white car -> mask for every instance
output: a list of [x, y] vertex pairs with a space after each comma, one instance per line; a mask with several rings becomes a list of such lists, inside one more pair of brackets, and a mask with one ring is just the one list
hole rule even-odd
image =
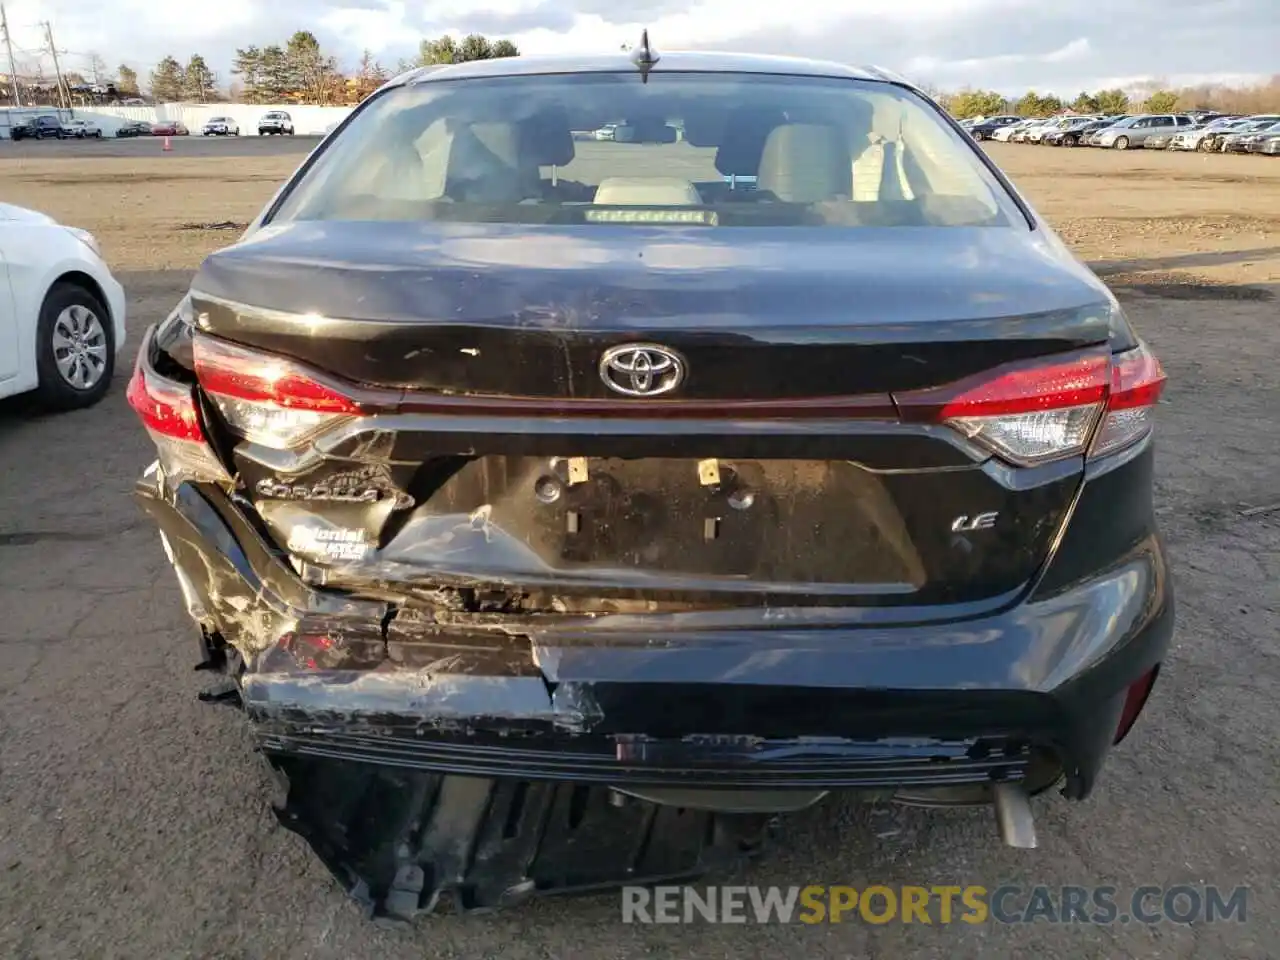
[[239, 127], [233, 118], [224, 116], [215, 116], [208, 120], [201, 129], [201, 136], [238, 136], [240, 132]]
[[1025, 130], [1032, 126], [1041, 122], [1038, 120], [1024, 120], [1004, 126], [993, 132], [991, 139], [1002, 142], [1009, 142], [1012, 136]]
[[83, 120], [70, 120], [62, 124], [64, 136], [75, 138], [101, 138], [103, 134], [101, 129], [97, 124]]
[[40, 212], [0, 202], [0, 398], [33, 391], [44, 406], [54, 409], [73, 409], [93, 405], [106, 393], [125, 340], [126, 301], [124, 291], [101, 257], [96, 240], [86, 231], [63, 225]]

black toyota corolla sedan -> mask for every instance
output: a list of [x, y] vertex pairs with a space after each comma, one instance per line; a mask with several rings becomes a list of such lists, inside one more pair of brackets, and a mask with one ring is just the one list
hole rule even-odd
[[277, 811], [378, 916], [409, 918], [448, 894], [463, 908], [506, 904], [532, 893], [686, 876], [757, 846], [761, 822], [834, 793], [921, 805], [987, 804], [1006, 844], [1034, 846], [1031, 796], [1054, 788], [1082, 800], [1148, 700], [1171, 637], [1175, 604], [1152, 503], [1152, 422], [1166, 377], [1105, 286], [1073, 256], [972, 140], [915, 86], [877, 69], [748, 56], [656, 52], [639, 50], [597, 58], [508, 58], [409, 73], [385, 85], [309, 156], [237, 243], [208, 257], [173, 313], [146, 334], [127, 396], [159, 450], [136, 492], [157, 523], [198, 637], [202, 667], [226, 674], [205, 696], [238, 704], [287, 791]]

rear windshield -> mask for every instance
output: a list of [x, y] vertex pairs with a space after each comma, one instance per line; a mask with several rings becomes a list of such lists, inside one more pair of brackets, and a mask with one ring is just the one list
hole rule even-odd
[[369, 101], [340, 133], [323, 146], [311, 167], [287, 190], [272, 220], [424, 220], [565, 224], [664, 224], [688, 226], [1006, 226], [1021, 219], [1017, 206], [979, 158], [967, 137], [950, 127], [927, 102], [902, 87], [880, 82], [764, 75], [654, 73], [645, 84], [635, 72], [423, 82], [390, 90]]

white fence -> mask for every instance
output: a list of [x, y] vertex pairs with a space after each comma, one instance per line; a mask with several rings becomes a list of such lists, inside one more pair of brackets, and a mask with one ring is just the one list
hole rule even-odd
[[207, 121], [216, 116], [230, 116], [239, 127], [241, 135], [256, 136], [258, 120], [272, 110], [283, 110], [289, 113], [297, 135], [319, 135], [344, 118], [352, 111], [352, 107], [303, 106], [291, 105], [203, 104], [169, 103], [150, 106], [96, 106], [63, 110], [52, 108], [0, 108], [0, 138], [8, 138], [11, 126], [38, 115], [57, 115], [61, 120], [80, 119], [98, 125], [106, 137], [112, 136], [120, 125], [129, 121], [152, 123], [163, 121], [180, 121], [196, 136]]

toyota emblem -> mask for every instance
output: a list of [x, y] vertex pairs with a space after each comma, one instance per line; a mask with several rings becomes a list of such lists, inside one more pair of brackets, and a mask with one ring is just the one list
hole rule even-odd
[[681, 356], [669, 348], [647, 343], [635, 343], [616, 346], [605, 351], [601, 358], [599, 368], [601, 379], [611, 390], [624, 395], [636, 397], [653, 397], [669, 393], [677, 388], [685, 379], [686, 367]]

